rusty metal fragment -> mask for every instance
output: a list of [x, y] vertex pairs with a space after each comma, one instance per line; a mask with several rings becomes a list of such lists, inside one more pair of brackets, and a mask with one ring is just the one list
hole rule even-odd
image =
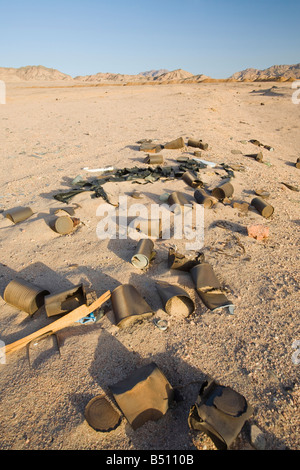
[[62, 291], [57, 293], [45, 296], [45, 308], [47, 316], [50, 317], [57, 315], [63, 315], [72, 311], [73, 310], [86, 303], [82, 283], [67, 290]]
[[191, 429], [201, 431], [207, 434], [212, 440], [219, 450], [224, 450], [228, 449], [237, 437], [245, 423], [249, 419], [253, 413], [253, 408], [247, 402], [245, 397], [230, 387], [221, 385], [214, 380], [209, 378], [208, 380], [204, 381], [200, 389], [198, 397], [195, 404], [191, 407], [188, 418], [188, 424]]
[[171, 385], [165, 376], [154, 362], [135, 370], [129, 377], [109, 387], [119, 407], [122, 411], [127, 420], [134, 430], [140, 427], [149, 420], [156, 421], [163, 417], [167, 412], [171, 403], [173, 402], [174, 395], [174, 391]]
[[175, 249], [173, 248], [169, 248], [168, 257], [168, 267], [171, 269], [177, 269], [177, 270], [189, 272], [193, 267], [204, 261], [204, 256], [202, 252], [198, 253], [195, 255], [189, 255], [183, 254], [179, 252]]
[[211, 310], [215, 310], [221, 308], [228, 307], [231, 314], [232, 313], [233, 307], [232, 303], [228, 300], [220, 283], [216, 276], [212, 267], [209, 263], [203, 262], [190, 270], [191, 276], [195, 285], [196, 290], [198, 294], [203, 302], [205, 306]]

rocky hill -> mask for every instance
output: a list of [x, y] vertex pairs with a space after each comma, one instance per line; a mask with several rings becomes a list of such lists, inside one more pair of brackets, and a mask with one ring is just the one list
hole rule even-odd
[[72, 80], [72, 77], [55, 69], [49, 68], [39, 65], [37, 66], [28, 66], [17, 68], [10, 68], [0, 67], [0, 79], [4, 81], [11, 82], [36, 81], [49, 81], [68, 80]]
[[248, 68], [242, 71], [234, 73], [230, 78], [231, 79], [239, 81], [272, 81], [270, 80], [279, 81], [284, 81], [291, 80], [300, 79], [300, 63], [293, 65], [274, 65], [266, 69], [261, 70], [253, 68]]

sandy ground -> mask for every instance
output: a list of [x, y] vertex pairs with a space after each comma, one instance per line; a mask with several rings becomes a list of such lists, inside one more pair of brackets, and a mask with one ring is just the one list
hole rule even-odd
[[[299, 449], [299, 366], [293, 358], [293, 342], [299, 339], [299, 193], [286, 187], [283, 182], [299, 187], [300, 170], [294, 167], [300, 148], [300, 105], [292, 104], [292, 84], [260, 83], [238, 83], [152, 86], [64, 87], [60, 84], [7, 84], [7, 104], [0, 107], [1, 136], [1, 184], [0, 205], [1, 267], [0, 280], [1, 296], [7, 283], [17, 275], [54, 293], [80, 283], [91, 285], [99, 295], [123, 283], [133, 283], [155, 311], [155, 317], [168, 320], [169, 328], [162, 332], [151, 319], [124, 329], [116, 327], [110, 304], [107, 314], [97, 323], [69, 327], [60, 333], [60, 357], [52, 340], [44, 340], [30, 350], [31, 368], [24, 350], [9, 356], [1, 367], [0, 385], [1, 449], [190, 450], [217, 449], [205, 434], [188, 429], [188, 414], [198, 395], [199, 383], [208, 375], [241, 393], [255, 410], [247, 425], [257, 425], [264, 435], [266, 449]], [[238, 163], [244, 165], [246, 171], [235, 171], [233, 201], [250, 203], [256, 189], [266, 189], [270, 194], [269, 202], [276, 208], [271, 219], [265, 219], [252, 208], [244, 215], [230, 205], [219, 203], [212, 209], [205, 211], [205, 240], [203, 251], [235, 306], [234, 315], [209, 311], [198, 298], [189, 274], [168, 271], [167, 256], [169, 245], [184, 249], [186, 240], [160, 240], [154, 243], [157, 254], [150, 268], [142, 273], [129, 262], [136, 246], [133, 240], [99, 240], [95, 231], [99, 220], [95, 211], [104, 200], [93, 198], [90, 192], [82, 193], [70, 202], [81, 204], [75, 213], [82, 223], [72, 235], [61, 236], [52, 231], [48, 225], [53, 209], [64, 206], [52, 197], [56, 192], [69, 190], [71, 180], [77, 176], [92, 177], [83, 168], [146, 166], [137, 143], [140, 139], [156, 139], [159, 144], [179, 137], [203, 139], [210, 147], [202, 154], [204, 159], [218, 163], [216, 167], [201, 170], [201, 177], [210, 190], [227, 175], [220, 163]], [[106, 433], [97, 432], [87, 424], [83, 412], [90, 399], [103, 392], [111, 397], [109, 386], [128, 376], [135, 369], [152, 361], [156, 363], [174, 387], [179, 386], [182, 399], [157, 422], [148, 422], [134, 432], [124, 417], [116, 430]], [[33, 317], [5, 303], [1, 297], [1, 340], [8, 344], [50, 323], [42, 307]], [[155, 287], [157, 279], [164, 279], [183, 286], [195, 301], [196, 311], [191, 317], [169, 316], [163, 309]], [[113, 201], [137, 188], [144, 194], [144, 204], [160, 203], [159, 195], [181, 189], [192, 202], [194, 190], [181, 181], [161, 181], [143, 186], [123, 182], [104, 185]], [[31, 218], [16, 225], [3, 216], [6, 210], [21, 205], [29, 205], [35, 213]], [[246, 226], [262, 223], [270, 229], [269, 239], [260, 242], [247, 236]], [[165, 165], [176, 165], [178, 156], [192, 156], [194, 149], [188, 147], [183, 150], [163, 150]], [[244, 155], [258, 152], [248, 139], [256, 139], [273, 147], [274, 151], [263, 150], [264, 164]], [[252, 449], [246, 425], [231, 449]]]

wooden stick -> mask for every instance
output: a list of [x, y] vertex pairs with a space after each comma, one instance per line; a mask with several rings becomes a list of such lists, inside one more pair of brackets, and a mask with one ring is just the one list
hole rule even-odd
[[110, 298], [112, 292], [108, 291], [105, 293], [89, 306], [83, 305], [77, 308], [71, 312], [65, 315], [61, 318], [53, 322], [47, 326], [42, 328], [35, 332], [25, 337], [10, 344], [5, 346], [4, 350], [6, 355], [19, 350], [34, 340], [46, 334], [53, 333], [66, 327], [88, 315], [98, 308], [106, 301]]

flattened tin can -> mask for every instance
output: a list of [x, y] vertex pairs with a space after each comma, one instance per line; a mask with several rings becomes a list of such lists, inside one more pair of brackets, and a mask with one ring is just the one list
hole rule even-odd
[[162, 372], [154, 362], [153, 362], [134, 371], [131, 375], [115, 384], [111, 385], [110, 389], [119, 407], [122, 411], [128, 422], [135, 431], [149, 420], [156, 421], [166, 414], [174, 398], [174, 391], [170, 383]]

